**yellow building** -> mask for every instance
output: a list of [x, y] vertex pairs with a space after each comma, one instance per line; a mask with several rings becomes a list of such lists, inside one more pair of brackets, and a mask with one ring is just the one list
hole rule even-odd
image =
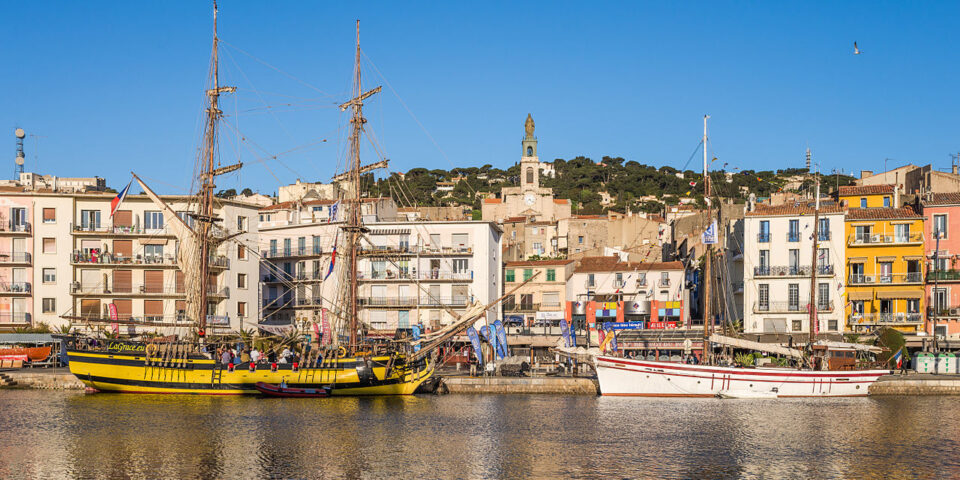
[[839, 187], [837, 194], [839, 203], [845, 201], [848, 208], [894, 208], [898, 207], [898, 200], [894, 185], [868, 185], [866, 186], [845, 186]]
[[898, 208], [850, 208], [845, 219], [847, 279], [846, 289], [848, 301], [846, 305], [847, 329], [856, 332], [869, 331], [879, 326], [891, 326], [906, 333], [920, 332], [923, 324], [924, 292], [924, 219], [911, 205]]

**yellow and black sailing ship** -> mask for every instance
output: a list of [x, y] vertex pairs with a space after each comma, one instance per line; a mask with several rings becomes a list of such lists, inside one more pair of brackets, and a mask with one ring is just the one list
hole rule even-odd
[[[339, 337], [329, 334], [333, 343], [306, 352], [300, 363], [222, 363], [207, 340], [206, 321], [208, 259], [220, 244], [233, 238], [217, 224], [214, 209], [214, 177], [240, 168], [240, 164], [215, 168], [216, 130], [221, 113], [218, 102], [220, 94], [234, 91], [233, 87], [220, 87], [217, 68], [216, 2], [214, 2], [214, 30], [212, 68], [212, 88], [206, 91], [209, 100], [199, 172], [199, 190], [196, 197], [197, 212], [192, 214], [193, 222], [183, 220], [138, 177], [134, 177], [144, 191], [165, 213], [179, 240], [178, 259], [186, 281], [186, 316], [192, 320], [191, 341], [140, 342], [82, 337], [69, 338], [67, 350], [70, 371], [89, 387], [104, 392], [203, 394], [257, 394], [255, 383], [285, 384], [297, 388], [329, 388], [334, 395], [379, 395], [412, 394], [433, 376], [432, 351], [481, 316], [491, 305], [476, 304], [469, 307], [454, 324], [415, 341], [397, 341], [376, 351], [359, 336], [357, 284], [357, 253], [360, 240], [366, 231], [360, 216], [360, 139], [365, 121], [362, 112], [363, 100], [378, 92], [379, 88], [364, 93], [360, 87], [359, 22], [357, 26], [357, 39], [354, 98], [341, 105], [341, 110], [352, 109], [351, 164], [347, 174], [353, 190], [341, 200], [349, 218], [342, 227], [345, 240], [343, 299], [345, 303], [338, 316], [349, 326], [349, 344], [338, 345]], [[116, 319], [96, 319], [95, 323], [125, 323]]]

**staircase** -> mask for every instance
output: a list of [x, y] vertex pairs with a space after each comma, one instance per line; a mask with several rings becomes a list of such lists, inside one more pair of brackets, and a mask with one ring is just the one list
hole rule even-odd
[[17, 381], [12, 378], [11, 376], [6, 373], [0, 373], [0, 387], [10, 387], [17, 386]]

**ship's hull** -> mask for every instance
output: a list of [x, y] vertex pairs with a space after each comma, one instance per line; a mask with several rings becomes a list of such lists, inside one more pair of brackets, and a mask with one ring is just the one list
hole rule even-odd
[[373, 366], [361, 374], [356, 367], [364, 365], [363, 359], [349, 358], [329, 360], [319, 367], [302, 367], [294, 370], [292, 364], [278, 364], [275, 371], [268, 365], [256, 365], [252, 370], [248, 364], [237, 365], [232, 370], [213, 360], [198, 358], [149, 364], [143, 354], [138, 354], [72, 350], [68, 352], [70, 371], [88, 387], [102, 392], [225, 395], [260, 394], [255, 387], [257, 382], [279, 384], [284, 381], [289, 387], [311, 389], [331, 388], [331, 395], [410, 395], [433, 375], [433, 365], [425, 362], [415, 366], [400, 365], [387, 368], [389, 357], [372, 357]]
[[827, 397], [866, 396], [870, 385], [880, 377], [891, 372], [886, 370], [819, 371], [778, 368], [737, 368], [625, 359], [616, 357], [598, 356], [595, 360], [601, 395], [623, 396], [678, 397], [711, 397], [723, 392], [749, 392], [762, 393], [776, 391], [778, 397]]

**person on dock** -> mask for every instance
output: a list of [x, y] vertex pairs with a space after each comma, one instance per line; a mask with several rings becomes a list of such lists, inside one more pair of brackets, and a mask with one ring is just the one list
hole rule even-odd
[[261, 355], [261, 353], [254, 347], [253, 347], [250, 352], [250, 361], [256, 363], [258, 363], [260, 359]]

